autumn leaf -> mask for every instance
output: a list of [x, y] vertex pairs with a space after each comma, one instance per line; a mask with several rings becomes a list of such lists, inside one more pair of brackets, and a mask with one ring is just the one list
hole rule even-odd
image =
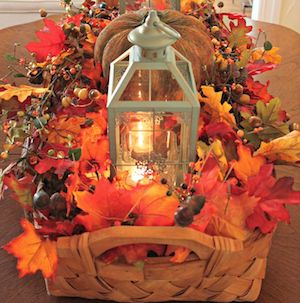
[[102, 177], [96, 184], [94, 194], [87, 191], [77, 191], [73, 192], [74, 197], [78, 207], [89, 215], [81, 215], [77, 216], [77, 222], [83, 224], [89, 232], [91, 231], [111, 226], [117, 221], [121, 222], [126, 216], [129, 212], [132, 206], [132, 202], [127, 199], [124, 192], [116, 188], [114, 184], [112, 184], [108, 181]]
[[22, 234], [3, 247], [9, 253], [14, 255], [18, 260], [17, 269], [19, 270], [19, 274], [20, 278], [28, 274], [34, 274], [36, 271], [41, 270], [44, 277], [48, 278], [52, 277], [55, 273], [57, 266], [58, 260], [56, 250], [56, 243], [51, 241], [48, 239], [42, 240], [35, 230], [34, 226], [26, 219], [21, 219], [21, 225], [25, 231]]
[[140, 261], [144, 262], [147, 258], [149, 250], [150, 251], [155, 252], [157, 256], [162, 256], [164, 251], [164, 245], [146, 244], [133, 244], [129, 245], [123, 245], [116, 248], [111, 249], [103, 254], [101, 258], [105, 263], [110, 264], [120, 259], [120, 258], [125, 259], [128, 264], [133, 264]]
[[174, 246], [172, 245], [168, 245], [165, 255], [168, 256], [174, 253], [174, 257], [173, 255], [170, 259], [171, 262], [176, 263], [183, 263], [187, 258], [191, 252], [191, 250], [185, 247]]
[[[102, 70], [100, 63], [95, 63], [94, 59], [86, 59], [83, 64], [82, 73], [82, 75], [90, 79], [92, 88], [93, 87], [96, 88], [99, 86], [98, 84], [100, 84], [100, 88], [101, 87], [106, 84], [101, 76]], [[92, 48], [92, 54], [93, 52], [93, 47], [91, 43], [86, 42], [86, 46], [90, 45]]]
[[39, 160], [39, 163], [34, 166], [34, 168], [38, 174], [42, 174], [48, 171], [53, 168], [55, 168], [54, 172], [55, 172], [57, 175], [62, 176], [65, 171], [69, 168], [73, 166], [74, 163], [71, 160], [67, 159], [56, 159], [48, 157], [46, 157], [44, 158]]
[[266, 157], [269, 160], [273, 162], [278, 161], [281, 163], [296, 163], [300, 162], [300, 131], [294, 131], [279, 138], [273, 140], [267, 143], [262, 142], [260, 148], [256, 151], [255, 155], [262, 156]]
[[6, 90], [1, 91], [0, 94], [0, 98], [6, 101], [7, 101], [13, 98], [14, 96], [18, 98], [19, 102], [24, 102], [28, 97], [33, 96], [39, 96], [47, 92], [49, 88], [41, 88], [33, 87], [25, 85], [20, 85], [19, 87], [13, 86], [9, 84], [4, 84], [6, 85], [0, 85], [0, 88], [4, 88]]
[[127, 198], [129, 202], [133, 205], [131, 212], [136, 218], [134, 225], [141, 226], [167, 226], [174, 225], [174, 216], [175, 212], [179, 205], [178, 199], [173, 195], [169, 196], [167, 195], [168, 187], [164, 185], [155, 183], [152, 183], [148, 185], [139, 185], [135, 188], [128, 192]]
[[252, 52], [251, 56], [253, 61], [257, 61], [262, 60], [268, 63], [276, 64], [276, 65], [281, 63], [282, 59], [282, 57], [278, 54], [277, 53], [279, 49], [278, 47], [273, 47], [272, 49], [268, 51], [264, 50], [264, 48], [259, 48]]
[[262, 166], [259, 172], [256, 176], [250, 177], [247, 184], [248, 196], [257, 198], [257, 202], [252, 214], [247, 217], [246, 222], [247, 226], [251, 229], [259, 228], [263, 233], [267, 233], [271, 232], [279, 221], [290, 222], [290, 216], [286, 206], [288, 204], [295, 205], [300, 204], [300, 192], [293, 190], [294, 179], [290, 177], [284, 177], [276, 180], [273, 174], [273, 165], [270, 164]]
[[242, 18], [241, 19], [237, 19], [237, 24], [236, 26], [232, 20], [229, 25], [230, 25], [231, 31], [228, 37], [229, 43], [230, 48], [236, 47], [242, 50], [252, 43], [251, 37], [246, 34], [252, 31], [252, 26], [247, 26], [246, 24], [246, 20]]
[[107, 136], [100, 136], [95, 142], [93, 137], [84, 138], [82, 145], [80, 163], [82, 171], [83, 172], [103, 171], [107, 169], [108, 162], [109, 158], [109, 142]]
[[38, 62], [46, 61], [48, 55], [53, 56], [57, 55], [63, 50], [66, 37], [61, 27], [56, 24], [53, 20], [48, 19], [44, 19], [45, 28], [42, 30], [36, 32], [36, 36], [39, 38], [40, 42], [31, 42], [26, 45], [27, 50], [31, 53], [34, 53]]
[[12, 191], [11, 196], [11, 197], [19, 203], [23, 208], [28, 210], [31, 209], [32, 205], [32, 199], [33, 195], [35, 192], [35, 186], [33, 182], [33, 176], [32, 176], [28, 174], [24, 177], [20, 179], [18, 179], [11, 173], [9, 174], [4, 175], [3, 180], [4, 185], [5, 185]]
[[264, 165], [266, 161], [264, 157], [260, 155], [252, 156], [251, 150], [247, 147], [241, 144], [240, 143], [237, 147], [237, 151], [239, 158], [239, 160], [232, 160], [232, 163], [235, 174], [241, 181], [241, 182], [246, 183], [249, 177], [256, 175], [259, 171], [262, 165]]
[[267, 71], [273, 70], [276, 66], [276, 65], [272, 63], [268, 63], [262, 64], [262, 63], [258, 61], [254, 63], [248, 63], [246, 67], [248, 72], [249, 77], [250, 76], [253, 76], [258, 75]]
[[215, 122], [224, 122], [228, 124], [233, 127], [236, 127], [236, 123], [234, 115], [230, 113], [231, 108], [232, 109], [231, 105], [226, 102], [225, 101], [222, 105], [221, 101], [222, 97], [222, 92], [215, 92], [213, 87], [206, 86], [202, 86], [202, 90], [204, 94], [207, 97], [201, 97], [203, 96], [199, 95], [199, 100], [200, 102], [204, 102], [205, 104], [204, 110], [211, 114], [211, 120]]
[[274, 97], [268, 93], [268, 89], [270, 82], [271, 81], [267, 81], [266, 84], [263, 84], [258, 81], [254, 81], [253, 78], [254, 77], [248, 77], [247, 82], [246, 80], [247, 88], [251, 93], [252, 97], [251, 99], [254, 99], [263, 101], [264, 103], [268, 103]]
[[66, 144], [69, 140], [70, 142], [70, 135], [73, 140], [78, 141], [79, 139], [80, 134], [81, 130], [81, 126], [79, 125], [83, 124], [86, 119], [84, 117], [74, 116], [66, 116], [64, 115], [52, 120], [48, 122], [48, 131], [49, 129], [48, 137], [48, 141], [49, 143], [58, 144]]

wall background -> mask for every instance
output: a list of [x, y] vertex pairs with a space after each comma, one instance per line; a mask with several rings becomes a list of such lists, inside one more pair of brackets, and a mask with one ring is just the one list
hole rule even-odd
[[252, 19], [257, 20], [279, 24], [283, 25], [292, 29], [300, 33], [300, 0], [253, 0]]

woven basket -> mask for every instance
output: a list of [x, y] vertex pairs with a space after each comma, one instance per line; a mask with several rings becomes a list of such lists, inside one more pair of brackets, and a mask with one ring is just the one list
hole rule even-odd
[[[271, 243], [272, 234], [264, 235], [253, 233], [253, 239], [243, 242], [222, 237], [213, 237], [188, 228], [172, 227], [143, 227], [119, 226], [74, 236], [58, 238], [57, 249], [59, 260], [58, 272], [55, 279], [46, 281], [48, 293], [55, 296], [63, 296], [80, 297], [93, 299], [112, 300], [120, 302], [153, 302], [176, 301], [210, 301], [217, 302], [244, 301], [255, 301], [259, 294], [266, 267], [266, 259]], [[149, 258], [143, 268], [123, 263], [107, 264], [100, 260], [99, 256], [110, 249], [122, 245], [141, 243], [166, 244], [187, 247], [193, 252], [183, 264], [175, 264], [170, 262], [168, 257]]]

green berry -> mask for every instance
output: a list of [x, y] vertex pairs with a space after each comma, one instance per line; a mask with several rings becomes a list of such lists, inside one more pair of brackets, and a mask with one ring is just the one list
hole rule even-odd
[[265, 41], [264, 46], [265, 51], [270, 51], [273, 47], [272, 43], [269, 41]]

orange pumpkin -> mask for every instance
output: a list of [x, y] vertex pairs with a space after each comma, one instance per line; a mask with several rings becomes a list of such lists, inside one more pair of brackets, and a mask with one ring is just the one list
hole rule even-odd
[[[202, 82], [207, 79], [207, 75], [211, 71], [213, 63], [213, 46], [205, 25], [199, 20], [193, 17], [184, 15], [180, 12], [172, 10], [158, 11], [161, 21], [167, 24], [179, 32], [182, 38], [172, 45], [176, 49], [189, 60], [192, 64], [195, 79], [198, 89]], [[133, 45], [128, 41], [127, 36], [131, 30], [142, 24], [147, 14], [147, 10], [140, 10], [122, 15], [111, 22], [99, 35], [95, 47], [95, 61], [101, 63], [103, 68], [104, 76], [108, 78], [110, 63]], [[166, 83], [161, 83], [162, 77], [157, 77], [157, 85], [164, 87]], [[207, 72], [203, 72], [203, 66], [206, 66]]]

